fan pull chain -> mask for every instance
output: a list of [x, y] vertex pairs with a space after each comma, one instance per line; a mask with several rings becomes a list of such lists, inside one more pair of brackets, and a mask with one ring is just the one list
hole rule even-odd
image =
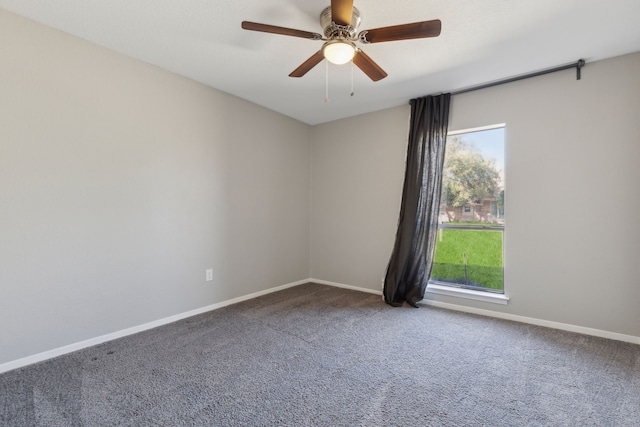
[[351, 91], [350, 96], [354, 96], [354, 64], [352, 60], [351, 62]]
[[329, 98], [329, 81], [328, 77], [329, 71], [328, 60], [325, 60], [325, 103], [327, 103], [330, 101]]

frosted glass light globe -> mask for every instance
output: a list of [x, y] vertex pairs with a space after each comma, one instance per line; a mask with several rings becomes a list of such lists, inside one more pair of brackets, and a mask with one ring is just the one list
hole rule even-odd
[[344, 64], [348, 62], [354, 57], [355, 53], [355, 48], [353, 44], [340, 41], [336, 41], [327, 43], [323, 48], [323, 54], [326, 59], [330, 62], [334, 64], [339, 65]]

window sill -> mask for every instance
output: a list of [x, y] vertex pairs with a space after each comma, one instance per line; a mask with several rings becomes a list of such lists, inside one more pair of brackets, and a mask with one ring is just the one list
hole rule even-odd
[[504, 305], [508, 304], [509, 298], [503, 294], [479, 291], [440, 285], [433, 283], [428, 283], [426, 290], [427, 293], [435, 294], [468, 299]]

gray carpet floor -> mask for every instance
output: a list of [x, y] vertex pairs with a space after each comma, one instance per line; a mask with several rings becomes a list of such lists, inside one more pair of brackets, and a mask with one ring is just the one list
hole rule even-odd
[[315, 284], [305, 284], [0, 375], [0, 426], [640, 426], [640, 346], [626, 343], [434, 308], [389, 307], [378, 296]]

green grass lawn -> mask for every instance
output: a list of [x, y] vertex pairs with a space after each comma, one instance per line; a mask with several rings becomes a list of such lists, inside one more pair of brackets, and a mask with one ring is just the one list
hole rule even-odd
[[465, 230], [444, 229], [439, 231], [433, 269], [431, 275], [432, 279], [447, 282], [463, 283], [465, 278], [463, 253], [466, 253], [468, 279], [484, 287], [503, 291], [502, 231]]

